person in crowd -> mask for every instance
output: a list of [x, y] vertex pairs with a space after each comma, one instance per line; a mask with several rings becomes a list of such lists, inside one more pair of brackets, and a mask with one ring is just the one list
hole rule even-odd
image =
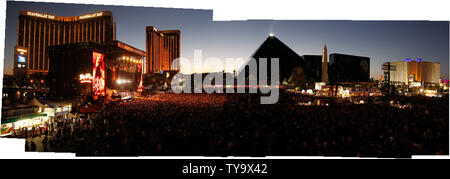
[[30, 147], [30, 151], [36, 151], [36, 147], [37, 147], [35, 143], [33, 142], [35, 141], [31, 141]]

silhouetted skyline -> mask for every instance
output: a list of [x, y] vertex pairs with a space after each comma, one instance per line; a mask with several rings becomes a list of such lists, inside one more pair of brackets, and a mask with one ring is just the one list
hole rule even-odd
[[[321, 55], [324, 43], [328, 48], [328, 54], [335, 53], [340, 53], [370, 57], [370, 76], [378, 80], [382, 73], [380, 65], [387, 61], [401, 61], [407, 58], [420, 58], [426, 61], [439, 62], [441, 66], [441, 76], [448, 78], [449, 54], [449, 21], [324, 21], [304, 21], [259, 20], [239, 21], [212, 21], [213, 10], [180, 9], [124, 6], [113, 6], [70, 4], [23, 2], [15, 2], [7, 1], [4, 73], [12, 74], [13, 50], [16, 43], [17, 23], [18, 15], [20, 10], [27, 10], [51, 14], [59, 16], [75, 16], [88, 13], [106, 10], [111, 10], [117, 26], [117, 39], [145, 51], [145, 26], [154, 26], [161, 30], [168, 29], [179, 29], [181, 33], [181, 56], [193, 60], [195, 49], [201, 49], [203, 53], [203, 59], [210, 57], [216, 57], [224, 60], [228, 58], [243, 58], [226, 71], [237, 70], [243, 64], [271, 33], [300, 55]], [[220, 71], [223, 69], [206, 69], [206, 71]], [[193, 71], [184, 71], [182, 66], [182, 72], [188, 73]]]

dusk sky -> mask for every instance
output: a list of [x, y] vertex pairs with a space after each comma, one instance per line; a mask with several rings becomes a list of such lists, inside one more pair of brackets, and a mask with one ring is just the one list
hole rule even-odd
[[[194, 49], [201, 49], [203, 53], [203, 59], [210, 57], [216, 57], [220, 59], [233, 58], [242, 58], [226, 70], [231, 72], [234, 68], [238, 69], [243, 62], [257, 49], [271, 32], [300, 55], [321, 55], [324, 43], [328, 49], [328, 54], [339, 53], [370, 57], [370, 75], [375, 79], [379, 79], [381, 74], [381, 64], [387, 61], [401, 61], [407, 58], [420, 58], [426, 61], [439, 62], [441, 66], [441, 77], [448, 78], [449, 56], [449, 22], [411, 21], [386, 21], [382, 22], [372, 21], [285, 21], [275, 20], [225, 21], [212, 21], [213, 10], [174, 9], [166, 8], [86, 5], [22, 2], [12, 2], [7, 2], [4, 68], [4, 73], [12, 74], [13, 56], [13, 50], [16, 43], [17, 23], [18, 15], [20, 10], [28, 10], [60, 16], [73, 16], [105, 10], [113, 11], [113, 17], [117, 25], [117, 40], [121, 41], [145, 51], [145, 26], [154, 26], [161, 30], [179, 29], [181, 33], [181, 56], [193, 60]], [[221, 71], [221, 69], [208, 68], [203, 71]], [[181, 67], [182, 72], [193, 72], [189, 69], [183, 69], [183, 63]]]

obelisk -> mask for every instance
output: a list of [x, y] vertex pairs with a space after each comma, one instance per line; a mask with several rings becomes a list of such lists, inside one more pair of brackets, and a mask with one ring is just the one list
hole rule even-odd
[[322, 82], [328, 82], [328, 67], [327, 48], [325, 43], [323, 50], [322, 57]]

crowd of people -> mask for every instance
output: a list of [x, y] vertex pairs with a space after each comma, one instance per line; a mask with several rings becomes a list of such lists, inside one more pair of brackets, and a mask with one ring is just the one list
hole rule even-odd
[[[76, 149], [85, 147], [82, 142], [85, 139], [89, 140], [91, 138], [89, 135], [92, 128], [92, 120], [83, 119], [75, 115], [71, 115], [65, 117], [56, 119], [52, 119], [38, 126], [34, 126], [31, 128], [23, 128], [14, 130], [10, 137], [19, 138], [26, 138], [26, 143], [25, 150], [28, 151], [57, 152], [72, 152]], [[37, 145], [43, 146], [41, 150], [37, 150]], [[40, 138], [42, 140], [33, 140], [36, 138]], [[39, 144], [36, 142], [39, 141]]]
[[28, 126], [19, 128], [14, 130], [12, 130], [12, 137], [19, 138], [23, 138], [34, 137], [39, 136], [45, 134], [49, 130], [45, 127], [48, 126], [48, 122], [44, 122], [44, 124], [36, 124], [29, 127]]
[[[269, 105], [263, 105], [233, 94], [156, 94], [146, 99], [137, 99], [106, 106], [92, 118], [82, 119], [76, 117], [56, 121], [50, 125], [51, 137], [45, 140], [44, 151], [58, 151], [75, 152], [79, 155], [123, 156], [132, 155], [216, 155], [253, 156], [280, 155], [325, 156], [408, 157], [412, 155], [449, 154], [448, 98], [406, 97], [395, 99], [399, 103], [409, 103], [411, 107], [401, 109], [392, 106], [372, 103], [360, 105], [352, 103], [337, 103], [326, 106], [303, 106], [295, 105], [295, 100], [285, 100], [283, 96], [280, 103]], [[303, 98], [298, 95], [295, 99]]]

